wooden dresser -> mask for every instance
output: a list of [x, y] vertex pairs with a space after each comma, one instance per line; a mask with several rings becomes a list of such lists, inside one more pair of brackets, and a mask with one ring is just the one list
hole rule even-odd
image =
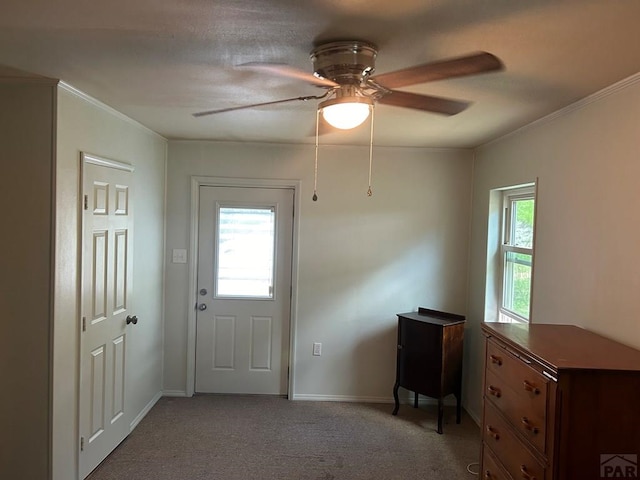
[[398, 330], [396, 379], [393, 391], [395, 402], [393, 416], [397, 414], [399, 407], [398, 388], [402, 387], [414, 392], [414, 407], [418, 407], [418, 394], [438, 399], [438, 421], [437, 432], [442, 434], [443, 412], [443, 400], [446, 395], [454, 394], [457, 401], [457, 423], [460, 423], [461, 405], [462, 359], [465, 316], [423, 308], [419, 308], [418, 312], [413, 312], [398, 314]]
[[575, 326], [565, 325], [484, 323], [482, 329], [485, 339], [484, 405], [480, 478], [487, 480], [598, 480], [602, 478], [638, 478], [638, 459], [640, 455], [640, 351], [631, 348]]

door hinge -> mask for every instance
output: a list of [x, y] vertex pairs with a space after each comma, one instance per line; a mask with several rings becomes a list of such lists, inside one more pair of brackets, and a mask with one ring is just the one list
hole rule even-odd
[[84, 437], [81, 437], [80, 440], [80, 451], [84, 451]]
[[86, 317], [82, 317], [82, 331], [85, 332], [86, 330]]
[[88, 210], [88, 195], [84, 195], [83, 206], [84, 204], [84, 210]]

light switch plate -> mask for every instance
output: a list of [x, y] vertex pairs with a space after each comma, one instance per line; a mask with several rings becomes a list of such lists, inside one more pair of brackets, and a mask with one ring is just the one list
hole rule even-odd
[[172, 252], [172, 263], [185, 264], [187, 263], [187, 250], [185, 249], [173, 249]]

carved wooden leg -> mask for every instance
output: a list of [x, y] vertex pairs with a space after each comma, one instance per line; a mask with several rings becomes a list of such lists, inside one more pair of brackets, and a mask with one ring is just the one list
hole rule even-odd
[[437, 433], [442, 435], [443, 431], [442, 425], [443, 421], [443, 415], [444, 411], [443, 406], [443, 400], [441, 396], [438, 400], [438, 424]]
[[393, 390], [393, 394], [395, 402], [395, 406], [392, 415], [397, 415], [399, 408], [399, 400], [398, 393], [399, 385], [397, 382], [394, 386]]

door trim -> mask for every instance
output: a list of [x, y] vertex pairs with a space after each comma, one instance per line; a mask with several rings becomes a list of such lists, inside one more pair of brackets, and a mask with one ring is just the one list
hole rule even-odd
[[136, 171], [133, 165], [115, 160], [97, 156], [86, 152], [81, 152], [81, 160], [83, 164], [86, 163], [115, 169], [122, 170], [130, 172]]
[[287, 394], [289, 399], [293, 398], [294, 393], [297, 311], [298, 271], [298, 243], [301, 181], [293, 179], [265, 179], [198, 176], [191, 176], [190, 242], [190, 252], [188, 265], [189, 273], [188, 298], [187, 335], [186, 394], [189, 398], [195, 394], [196, 323], [197, 281], [199, 209], [199, 190], [201, 186], [259, 188], [288, 188], [294, 190], [293, 208], [294, 206], [292, 249], [291, 280], [291, 297], [289, 331], [289, 342], [288, 377]]

